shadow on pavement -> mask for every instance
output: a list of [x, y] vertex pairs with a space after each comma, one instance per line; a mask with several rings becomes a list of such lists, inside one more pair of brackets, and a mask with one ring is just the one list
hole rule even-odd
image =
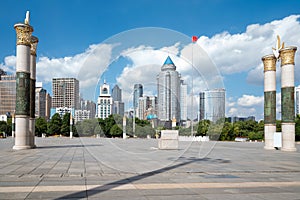
[[[207, 158], [197, 158], [191, 157], [193, 158], [185, 158], [185, 162], [170, 166], [160, 169], [149, 172], [126, 178], [116, 181], [97, 187], [93, 188], [89, 190], [77, 192], [61, 197], [54, 199], [56, 200], [69, 199], [81, 196], [81, 197], [88, 196], [88, 197], [97, 194], [102, 193], [106, 191], [111, 190], [122, 185], [128, 184], [149, 177], [166, 172], [176, 168], [184, 166], [192, 163], [195, 162], [207, 161]], [[220, 160], [219, 158], [217, 162], [220, 162], [221, 158]], [[231, 162], [227, 160], [223, 162]]]

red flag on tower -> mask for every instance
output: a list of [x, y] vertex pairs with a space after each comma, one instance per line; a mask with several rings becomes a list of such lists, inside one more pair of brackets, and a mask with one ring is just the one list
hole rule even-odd
[[198, 37], [196, 36], [192, 36], [192, 42], [196, 42], [198, 39]]

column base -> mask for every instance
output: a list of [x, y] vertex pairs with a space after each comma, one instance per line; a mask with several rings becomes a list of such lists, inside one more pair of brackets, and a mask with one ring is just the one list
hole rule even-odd
[[295, 148], [281, 148], [282, 151], [290, 152], [294, 152], [297, 151], [297, 148], [293, 147]]
[[19, 150], [32, 149], [33, 147], [28, 145], [24, 146], [15, 145], [14, 147], [13, 145], [13, 150]]
[[265, 124], [264, 129], [264, 134], [265, 144], [264, 149], [268, 150], [272, 150], [276, 149], [274, 147], [274, 134], [276, 131], [276, 124]]

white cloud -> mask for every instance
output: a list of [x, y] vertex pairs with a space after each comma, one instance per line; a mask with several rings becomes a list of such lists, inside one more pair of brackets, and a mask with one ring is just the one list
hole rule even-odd
[[[209, 55], [216, 64], [223, 74], [230, 74], [244, 72], [249, 72], [247, 79], [247, 83], [258, 84], [262, 85], [263, 81], [263, 70], [261, 58], [265, 55], [273, 53], [271, 47], [275, 46], [276, 35], [280, 35], [286, 45], [300, 46], [299, 31], [300, 33], [300, 25], [299, 21], [300, 15], [292, 15], [280, 20], [276, 20], [262, 25], [256, 24], [249, 25], [244, 33], [232, 34], [225, 32], [216, 35], [210, 38], [204, 36], [200, 37], [197, 42]], [[300, 79], [300, 68], [295, 68], [296, 81]], [[300, 56], [296, 56], [296, 63], [300, 63]]]
[[246, 107], [250, 107], [260, 105], [263, 103], [263, 98], [264, 100], [263, 96], [260, 96], [256, 97], [258, 96], [248, 95], [243, 95], [242, 97], [237, 100], [237, 104], [240, 106]]

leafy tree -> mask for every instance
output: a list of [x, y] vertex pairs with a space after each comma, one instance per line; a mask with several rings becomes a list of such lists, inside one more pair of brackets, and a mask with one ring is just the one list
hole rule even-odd
[[122, 136], [123, 131], [122, 130], [118, 124], [115, 124], [111, 127], [110, 131], [110, 135], [113, 137], [118, 137]]
[[7, 133], [7, 123], [4, 121], [0, 121], [0, 136], [4, 136], [2, 134], [4, 133], [2, 132]]
[[61, 130], [62, 122], [60, 115], [57, 113], [53, 115], [49, 123], [48, 122], [48, 127], [47, 131], [49, 135], [61, 134]]
[[70, 113], [65, 113], [62, 120], [61, 130], [61, 134], [65, 136], [69, 136], [70, 134]]
[[196, 136], [205, 136], [207, 133], [210, 125], [210, 121], [208, 120], [203, 120], [199, 121], [198, 125], [197, 132]]
[[47, 123], [45, 119], [46, 118], [40, 117], [39, 116], [36, 120], [35, 125], [35, 132], [36, 136], [42, 136], [43, 133], [47, 133]]
[[91, 136], [97, 134], [99, 134], [95, 132], [96, 127], [100, 127], [98, 123], [97, 119], [85, 119], [87, 120], [83, 120], [80, 125], [81, 125], [80, 134], [81, 135], [87, 136]]
[[234, 139], [233, 131], [233, 127], [232, 123], [228, 122], [227, 120], [224, 124], [224, 126], [223, 126], [219, 140], [224, 141], [229, 140], [229, 141]]

